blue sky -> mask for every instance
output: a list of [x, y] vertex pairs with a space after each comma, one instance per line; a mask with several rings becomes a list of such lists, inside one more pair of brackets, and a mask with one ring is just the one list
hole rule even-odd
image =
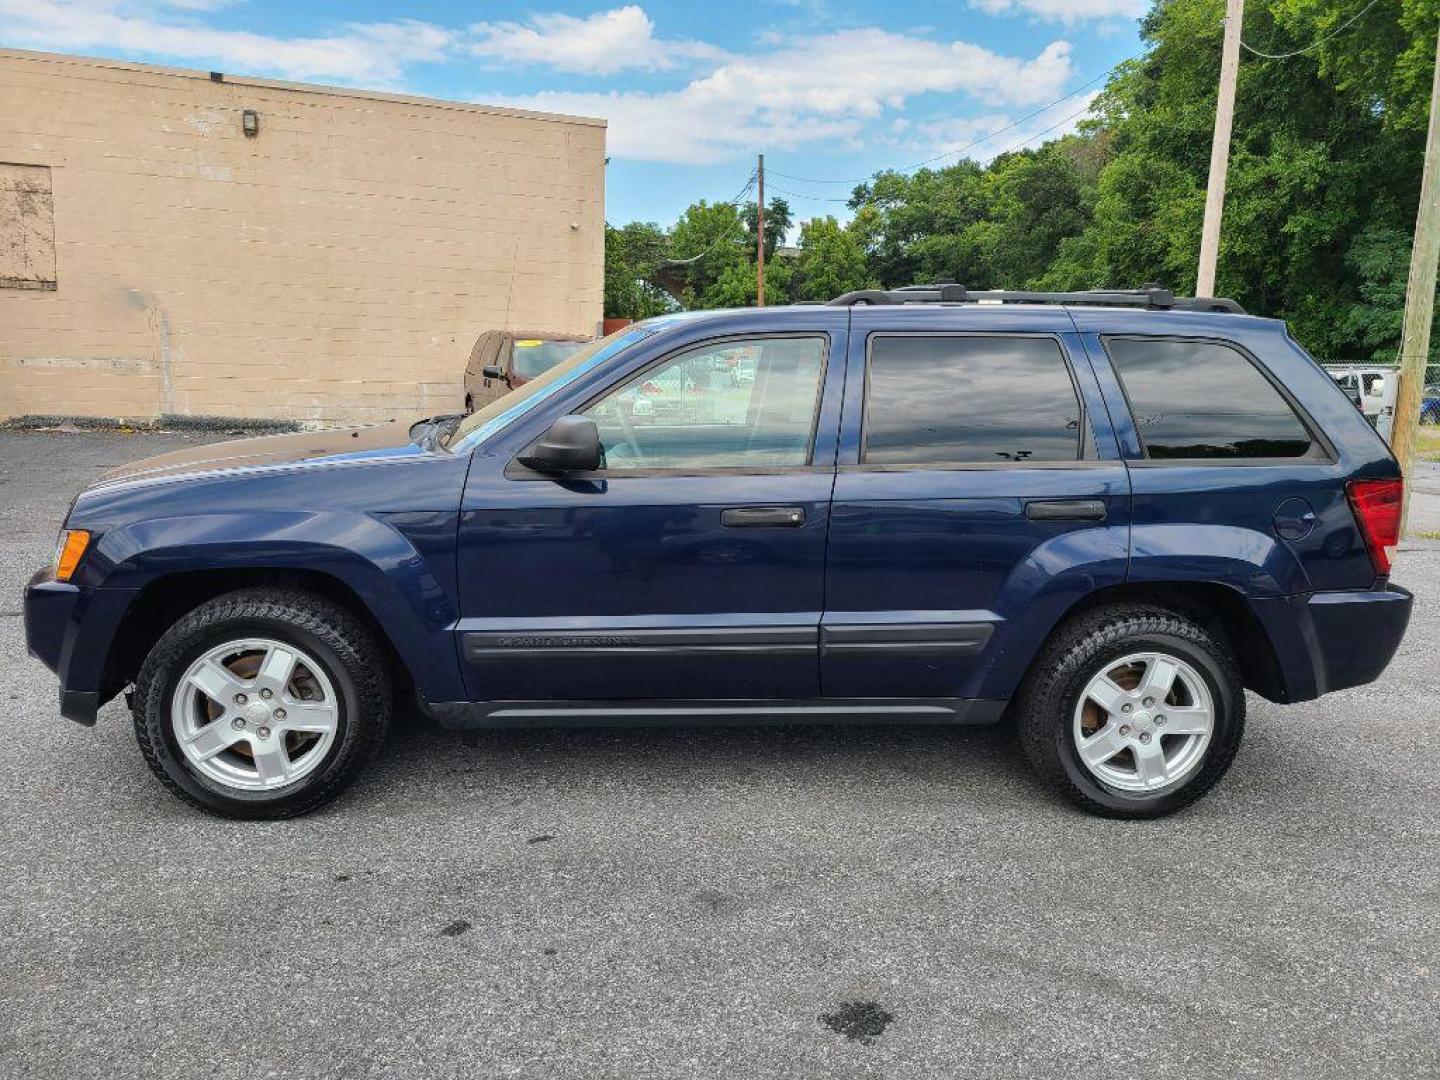
[[767, 193], [784, 194], [801, 218], [844, 211], [849, 183], [883, 167], [905, 167], [940, 155], [965, 153], [982, 161], [1016, 145], [1032, 145], [1074, 127], [1106, 69], [1139, 49], [1136, 20], [1147, 0], [970, 0], [910, 5], [864, 0], [729, 0], [713, 3], [546, 0], [470, 4], [443, 0], [411, 5], [263, 0], [0, 0], [0, 44], [602, 116], [609, 120], [606, 214], [613, 224], [639, 218], [669, 224], [694, 199], [727, 200], [738, 194], [751, 176], [757, 151], [766, 153]]

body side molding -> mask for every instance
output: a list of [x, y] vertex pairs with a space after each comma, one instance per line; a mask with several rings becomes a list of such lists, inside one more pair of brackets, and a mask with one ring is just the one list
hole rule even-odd
[[791, 723], [984, 725], [997, 722], [1009, 702], [1001, 700], [940, 698], [859, 698], [851, 699], [729, 699], [594, 701], [509, 701], [432, 703], [428, 709], [446, 729], [641, 726], [765, 726]]

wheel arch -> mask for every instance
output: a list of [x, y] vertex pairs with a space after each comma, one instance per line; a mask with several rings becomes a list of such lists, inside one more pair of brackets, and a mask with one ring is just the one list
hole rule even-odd
[[1156, 606], [1186, 617], [1204, 628], [1228, 648], [1241, 672], [1243, 685], [1271, 701], [1290, 701], [1278, 655], [1264, 625], [1242, 593], [1230, 586], [1212, 582], [1177, 581], [1122, 582], [1099, 588], [1076, 601], [1058, 619], [1035, 654], [1072, 618], [1101, 606], [1130, 603]]
[[178, 571], [154, 578], [137, 591], [120, 622], [105, 661], [101, 687], [101, 703], [113, 697], [135, 677], [151, 649], [165, 631], [188, 612], [208, 601], [243, 588], [264, 587], [295, 589], [319, 596], [339, 605], [367, 627], [384, 654], [396, 689], [409, 689], [415, 685], [394, 639], [350, 584], [333, 574], [313, 569], [257, 566], [251, 567]]
[[454, 544], [455, 512], [363, 513], [347, 508], [312, 510], [244, 508], [238, 496], [231, 503], [217, 497], [207, 512], [143, 518], [113, 528], [97, 523], [99, 537], [84, 563], [82, 587], [113, 595], [133, 589], [120, 629], [102, 644], [97, 636], [90, 647], [94, 682], [105, 697], [113, 696], [138, 668], [138, 661], [175, 615], [231, 589], [255, 585], [297, 586], [328, 597], [357, 614], [400, 665], [398, 683], [410, 682], [431, 701], [463, 700], [463, 684], [453, 636], [456, 618]]

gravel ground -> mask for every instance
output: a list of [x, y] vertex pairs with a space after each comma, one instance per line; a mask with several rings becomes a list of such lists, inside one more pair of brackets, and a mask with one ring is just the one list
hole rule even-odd
[[54, 677], [24, 652], [19, 590], [48, 554], [67, 499], [105, 466], [193, 442], [196, 436], [0, 434], [0, 655], [6, 668], [0, 703], [0, 1076], [677, 1078], [682, 1077], [1403, 1077], [1440, 1075], [1435, 1026], [1440, 1013], [1440, 679], [1440, 542], [1413, 540], [1399, 555], [1396, 578], [1420, 594], [1408, 641], [1381, 683], [1288, 709], [1252, 697], [1248, 740], [1227, 780], [1191, 811], [1158, 823], [1130, 824], [1088, 819], [1055, 802], [1027, 776], [1008, 731], [889, 728], [446, 734], [415, 718], [399, 725], [380, 760], [350, 793], [309, 819], [245, 825], [206, 818], [168, 795], [145, 769], [118, 701], [88, 731], [57, 716]]

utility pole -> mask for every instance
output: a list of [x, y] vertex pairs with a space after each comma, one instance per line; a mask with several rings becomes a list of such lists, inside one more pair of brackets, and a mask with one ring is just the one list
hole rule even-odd
[[763, 153], [758, 156], [757, 176], [758, 180], [757, 226], [758, 241], [757, 260], [757, 307], [763, 308], [765, 304], [764, 274], [765, 270], [765, 241], [764, 218], [765, 201], [764, 190], [764, 159]]
[[[1398, 394], [1392, 432], [1392, 449], [1404, 473], [1409, 474], [1429, 350], [1436, 287], [1437, 257], [1440, 253], [1440, 36], [1437, 36], [1437, 50], [1419, 204], [1408, 280], [1402, 332]], [[1402, 511], [1402, 536], [1408, 505], [1408, 490], [1406, 504]]]
[[1226, 15], [1219, 86], [1196, 288], [1196, 297], [1210, 297], [1214, 296], [1217, 258], [1225, 196], [1243, 16], [1244, 0], [1227, 0]]

